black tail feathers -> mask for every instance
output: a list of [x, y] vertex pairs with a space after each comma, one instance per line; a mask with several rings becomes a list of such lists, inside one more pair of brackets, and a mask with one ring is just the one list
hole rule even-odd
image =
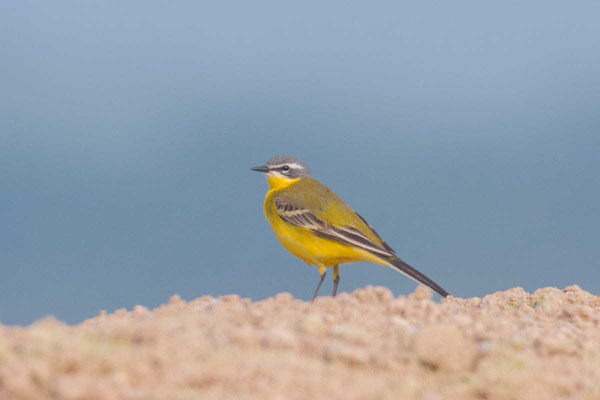
[[414, 280], [423, 284], [429, 287], [435, 291], [443, 297], [449, 296], [449, 293], [428, 277], [419, 271], [407, 264], [398, 257], [390, 257], [388, 260], [391, 265], [402, 273], [406, 275]]

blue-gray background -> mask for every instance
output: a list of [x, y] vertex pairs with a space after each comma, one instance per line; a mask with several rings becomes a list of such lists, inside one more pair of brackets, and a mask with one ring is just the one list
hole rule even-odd
[[[599, 268], [600, 204], [600, 5], [597, 1], [467, 2], [355, 2], [39, 1], [9, 0], [0, 4], [0, 322], [25, 325], [50, 313], [73, 324], [105, 310], [142, 304], [153, 308], [178, 292], [184, 299], [233, 293], [259, 300], [283, 291], [308, 300], [317, 282], [319, 273], [288, 254], [277, 242], [261, 212], [267, 185], [262, 175], [248, 170], [279, 153], [292, 153], [311, 165], [313, 172], [366, 218], [401, 256], [459, 297], [479, 296], [520, 285], [530, 292], [540, 287], [576, 284], [595, 293], [600, 292]], [[415, 284], [394, 271], [365, 263], [342, 267], [341, 290], [348, 291], [367, 284], [387, 286], [397, 294], [412, 292]], [[330, 278], [321, 293], [330, 294]]]

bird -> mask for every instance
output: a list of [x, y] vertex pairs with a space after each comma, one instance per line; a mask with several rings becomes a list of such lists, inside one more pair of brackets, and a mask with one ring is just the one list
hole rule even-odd
[[428, 277], [399, 258], [394, 251], [380, 236], [369, 223], [349, 206], [326, 185], [313, 178], [309, 167], [298, 158], [288, 155], [277, 155], [265, 164], [250, 169], [265, 174], [269, 185], [264, 204], [264, 214], [281, 244], [293, 255], [319, 269], [320, 279], [312, 299], [316, 299], [327, 272], [327, 268], [333, 268], [333, 298], [336, 294], [340, 280], [339, 265], [356, 262], [369, 262], [392, 268], [412, 279], [429, 287], [445, 298], [448, 292]]

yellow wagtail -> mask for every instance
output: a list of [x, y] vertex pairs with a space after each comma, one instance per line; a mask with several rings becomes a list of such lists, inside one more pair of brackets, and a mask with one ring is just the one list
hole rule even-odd
[[325, 278], [327, 267], [333, 267], [333, 297], [336, 293], [340, 279], [339, 264], [355, 262], [370, 262], [396, 269], [410, 278], [428, 286], [444, 297], [450, 294], [429, 278], [400, 259], [391, 248], [366, 221], [329, 188], [313, 178], [307, 165], [294, 156], [278, 155], [262, 166], [252, 168], [252, 170], [265, 173], [270, 187], [265, 199], [264, 212], [278, 239], [288, 251], [308, 264], [318, 267], [320, 274], [320, 280], [313, 296], [314, 301]]

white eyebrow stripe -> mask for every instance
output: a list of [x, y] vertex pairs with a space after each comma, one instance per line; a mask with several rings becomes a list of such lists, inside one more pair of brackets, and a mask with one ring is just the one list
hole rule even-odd
[[291, 168], [297, 168], [302, 169], [303, 167], [302, 165], [295, 163], [284, 163], [286, 164], [270, 165], [269, 166], [270, 168], [277, 169], [282, 167], [286, 165], [290, 167]]
[[295, 163], [287, 163], [289, 164], [285, 164], [283, 165], [287, 165], [291, 168], [299, 168], [299, 169], [303, 168], [302, 165]]

